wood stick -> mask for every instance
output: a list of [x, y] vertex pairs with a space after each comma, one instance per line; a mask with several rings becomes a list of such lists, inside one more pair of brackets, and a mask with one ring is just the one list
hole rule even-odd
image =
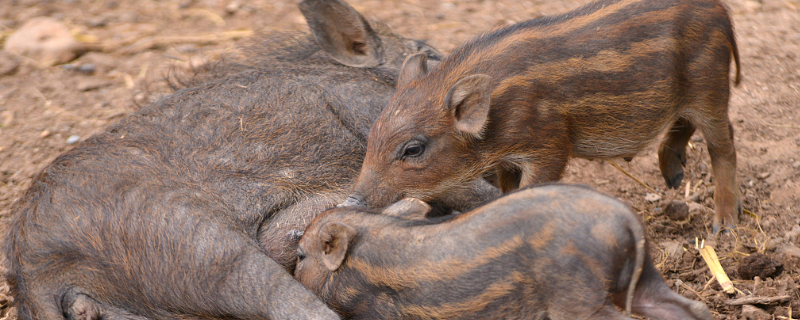
[[658, 193], [657, 191], [638, 179], [629, 173], [614, 162], [610, 160], [606, 160], [608, 163], [627, 176], [647, 189], [647, 190], [657, 194]]
[[791, 297], [787, 295], [782, 296], [768, 297], [756, 297], [750, 296], [741, 298], [733, 299], [729, 299], [725, 301], [725, 304], [735, 306], [743, 305], [748, 304], [754, 304], [767, 305], [781, 303], [788, 301]]

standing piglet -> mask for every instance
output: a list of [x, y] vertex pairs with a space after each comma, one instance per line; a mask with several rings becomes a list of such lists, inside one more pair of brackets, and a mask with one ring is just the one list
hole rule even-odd
[[701, 303], [687, 299], [670, 290], [654, 267], [646, 250], [643, 225], [623, 203], [583, 187], [564, 185], [546, 185], [519, 191], [461, 215], [432, 219], [413, 219], [408, 216], [424, 215], [429, 207], [418, 199], [405, 199], [389, 207], [381, 215], [358, 208], [347, 207], [330, 210], [316, 218], [305, 231], [298, 248], [299, 261], [295, 273], [296, 278], [343, 316], [356, 319], [630, 319], [616, 310], [613, 305], [655, 319], [669, 320], [710, 319], [708, 308]]
[[669, 187], [679, 188], [686, 159], [685, 147], [697, 127], [707, 140], [715, 183], [715, 230], [722, 224], [735, 225], [742, 210], [735, 176], [736, 162], [732, 128], [728, 118], [730, 57], [735, 60], [738, 75], [739, 60], [731, 22], [724, 6], [719, 0], [601, 0], [562, 15], [531, 20], [490, 31], [467, 41], [429, 72], [423, 55], [410, 56], [402, 67], [397, 90], [370, 132], [364, 165], [347, 203], [382, 207], [406, 197], [415, 197], [427, 201], [457, 191], [468, 182], [496, 172], [500, 187], [507, 192], [522, 186], [560, 179], [569, 157], [608, 159], [618, 157], [631, 158], [667, 130], [658, 152], [660, 169]]

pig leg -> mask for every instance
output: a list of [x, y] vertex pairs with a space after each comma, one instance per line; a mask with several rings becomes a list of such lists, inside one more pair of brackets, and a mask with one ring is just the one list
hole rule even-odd
[[521, 171], [517, 168], [512, 168], [498, 167], [497, 172], [497, 178], [499, 187], [503, 193], [507, 193], [516, 189], [519, 188], [521, 179]]
[[[521, 159], [517, 161], [509, 161], [510, 163], [498, 166], [497, 173], [500, 189], [505, 193], [515, 190], [519, 188], [541, 183], [556, 181], [560, 179], [566, 167], [568, 161], [569, 151], [565, 148], [555, 148], [555, 147], [535, 153], [538, 158], [525, 160]], [[563, 146], [568, 144], [561, 144]]]
[[[634, 298], [632, 304], [632, 309], [633, 313], [660, 320], [711, 320], [709, 309], [701, 302], [691, 300], [679, 295], [673, 291], [664, 283], [663, 279], [647, 257], [643, 270], [643, 272], [634, 292]], [[624, 298], [618, 297], [618, 303], [624, 303]]]
[[687, 159], [686, 152], [686, 147], [690, 138], [695, 131], [695, 126], [684, 118], [679, 118], [673, 125], [660, 145], [658, 150], [659, 168], [669, 188], [678, 189], [684, 176], [684, 167]]
[[715, 190], [714, 194], [715, 206], [714, 233], [724, 224], [729, 227], [735, 226], [738, 222], [742, 209], [739, 190], [736, 180], [736, 155], [733, 138], [733, 129], [727, 117], [723, 116], [716, 118], [709, 116], [704, 126], [698, 126], [707, 140], [709, 153], [711, 160], [713, 176], [715, 180]]
[[559, 180], [562, 176], [568, 161], [568, 149], [562, 146], [567, 146], [567, 143], [562, 143], [560, 148], [556, 147], [542, 151], [539, 157], [520, 165], [521, 169], [521, 177], [519, 186], [524, 187], [536, 184], [555, 181]]
[[71, 289], [62, 298], [61, 303], [63, 316], [68, 320], [146, 320], [147, 318], [141, 317], [111, 306], [103, 305], [85, 294], [77, 292], [80, 290]]

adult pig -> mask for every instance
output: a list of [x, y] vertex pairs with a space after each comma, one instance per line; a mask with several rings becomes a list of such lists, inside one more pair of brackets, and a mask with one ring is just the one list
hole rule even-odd
[[107, 128], [57, 158], [34, 178], [29, 189], [12, 208], [12, 217], [5, 238], [8, 275], [20, 319], [332, 319], [339, 317], [291, 277], [298, 235], [319, 211], [344, 200], [363, 159], [368, 129], [392, 93], [400, 65], [408, 54], [422, 52], [434, 59], [440, 54], [421, 42], [396, 36], [380, 25], [369, 23], [346, 3], [336, 0], [304, 0], [299, 3], [313, 33], [307, 37], [267, 39], [251, 49], [259, 55], [229, 64], [236, 71], [206, 78], [204, 83], [178, 91]]
[[710, 320], [710, 314], [706, 305], [683, 297], [670, 290], [654, 267], [647, 252], [643, 226], [634, 213], [619, 201], [584, 187], [564, 185], [546, 185], [516, 192], [461, 215], [430, 219], [419, 218], [429, 209], [424, 202], [414, 199], [402, 200], [380, 212], [354, 207], [340, 207], [319, 215], [308, 227], [298, 246], [299, 261], [295, 273], [296, 278], [344, 317], [356, 319], [632, 319], [616, 310], [616, 306], [657, 320]]
[[736, 159], [732, 127], [728, 119], [729, 71], [732, 56], [737, 66], [736, 82], [739, 82], [737, 48], [730, 20], [724, 5], [717, 0], [601, 0], [562, 15], [531, 20], [487, 32], [458, 47], [436, 67], [428, 72], [423, 55], [409, 57], [402, 70], [397, 90], [370, 133], [365, 161], [348, 203], [382, 207], [406, 197], [415, 197], [426, 201], [440, 197], [482, 176], [495, 174], [504, 193], [521, 186], [560, 179], [569, 157], [604, 159], [618, 157], [629, 159], [666, 131], [658, 152], [660, 169], [669, 187], [678, 188], [683, 177], [687, 142], [697, 127], [707, 142], [715, 184], [715, 230], [723, 224], [735, 225], [742, 210], [736, 176]]

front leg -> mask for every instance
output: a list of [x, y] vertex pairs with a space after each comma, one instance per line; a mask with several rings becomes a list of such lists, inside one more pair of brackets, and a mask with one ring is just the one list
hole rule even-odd
[[541, 183], [556, 181], [560, 180], [566, 167], [568, 160], [568, 152], [565, 150], [550, 150], [547, 154], [519, 164], [521, 176], [519, 183], [520, 188]]
[[504, 194], [508, 193], [519, 188], [522, 175], [520, 168], [515, 166], [498, 166], [496, 170], [498, 183], [501, 190]]

